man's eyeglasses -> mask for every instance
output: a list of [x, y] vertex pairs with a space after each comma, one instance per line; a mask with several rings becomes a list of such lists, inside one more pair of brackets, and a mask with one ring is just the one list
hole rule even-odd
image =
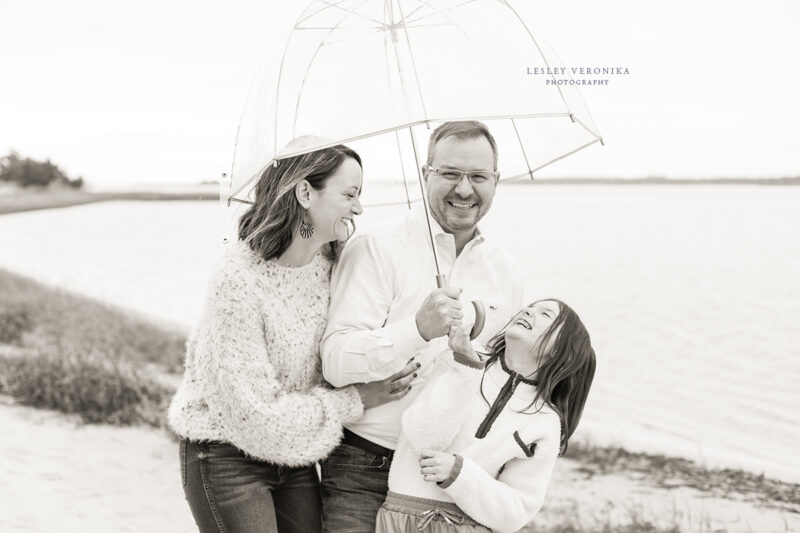
[[499, 171], [493, 171], [484, 170], [480, 171], [465, 171], [457, 169], [445, 168], [439, 168], [424, 164], [423, 169], [436, 174], [449, 181], [460, 182], [465, 175], [472, 184], [481, 184], [491, 180], [496, 180], [499, 176]]

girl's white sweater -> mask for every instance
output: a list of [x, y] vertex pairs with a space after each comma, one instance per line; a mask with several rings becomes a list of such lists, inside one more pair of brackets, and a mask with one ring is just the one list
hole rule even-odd
[[319, 253], [308, 265], [294, 268], [265, 260], [240, 241], [229, 246], [211, 281], [202, 317], [188, 340], [184, 378], [169, 408], [169, 424], [178, 435], [195, 440], [212, 440], [229, 442], [255, 458], [286, 466], [309, 465], [326, 456], [341, 440], [343, 424], [358, 419], [364, 411], [359, 395], [353, 386], [333, 391], [322, 379], [319, 344], [324, 328], [329, 299], [330, 261]]
[[[438, 377], [431, 379], [415, 402], [405, 412], [402, 418], [402, 432], [390, 471], [389, 488], [392, 492], [435, 500], [453, 502], [476, 521], [497, 532], [514, 532], [525, 526], [541, 507], [559, 450], [561, 429], [559, 415], [541, 402], [530, 408], [536, 390], [532, 383], [506, 368], [502, 360], [492, 363], [484, 372], [483, 365], [458, 355], [442, 354], [436, 372]], [[432, 449], [456, 454], [456, 462], [449, 478], [441, 483], [425, 482], [420, 472], [419, 452], [424, 449]]]

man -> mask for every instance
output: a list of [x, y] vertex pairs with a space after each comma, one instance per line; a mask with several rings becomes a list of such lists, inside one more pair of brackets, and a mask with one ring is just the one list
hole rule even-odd
[[447, 288], [436, 288], [435, 269], [425, 214], [421, 206], [350, 241], [332, 277], [329, 316], [321, 347], [324, 376], [336, 387], [382, 379], [403, 368], [412, 357], [420, 366], [410, 392], [402, 399], [366, 411], [361, 420], [345, 428], [343, 443], [322, 463], [323, 527], [326, 532], [374, 532], [376, 513], [386, 497], [390, 461], [399, 436], [401, 414], [419, 392], [428, 377], [436, 357], [447, 348], [447, 336], [450, 326], [470, 323], [471, 300], [482, 300], [487, 311], [486, 324], [478, 341], [485, 344], [522, 305], [522, 277], [520, 268], [508, 252], [484, 239], [476, 224], [490, 210], [497, 185], [497, 148], [493, 137], [482, 122], [446, 122], [433, 132], [429, 142], [427, 163], [423, 170], [441, 272], [447, 276]]

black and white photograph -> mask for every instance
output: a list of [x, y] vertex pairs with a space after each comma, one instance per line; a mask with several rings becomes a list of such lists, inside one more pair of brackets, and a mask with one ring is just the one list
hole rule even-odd
[[543, 2], [534, 0], [232, 0], [227, 3], [0, 0], [0, 526], [2, 532], [303, 533], [775, 533], [800, 531], [800, 3], [788, 0]]

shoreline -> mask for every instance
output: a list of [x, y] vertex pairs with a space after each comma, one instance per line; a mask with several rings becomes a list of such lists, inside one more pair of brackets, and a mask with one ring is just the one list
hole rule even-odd
[[[219, 201], [219, 194], [214, 186], [206, 184], [196, 184], [183, 186], [165, 185], [163, 189], [158, 188], [126, 191], [100, 191], [63, 189], [45, 190], [30, 190], [22, 189], [0, 194], [0, 215], [47, 209], [77, 206], [108, 201]], [[581, 186], [601, 185], [606, 186], [673, 186], [696, 185], [754, 186], [772, 187], [777, 186], [800, 186], [800, 176], [757, 179], [753, 178], [701, 178], [697, 179], [649, 177], [645, 178], [541, 178], [528, 179], [524, 177], [500, 182], [503, 186], [513, 185], [538, 186], [560, 185]], [[385, 184], [395, 184], [388, 180]]]
[[0, 215], [20, 213], [25, 212], [78, 206], [101, 202], [116, 201], [219, 201], [219, 195], [204, 190], [180, 192], [141, 191], [121, 192], [59, 191], [34, 192], [24, 191], [11, 194], [0, 195]]
[[685, 487], [705, 493], [712, 497], [727, 499], [732, 495], [742, 496], [744, 500], [800, 515], [800, 484], [769, 477], [764, 474], [757, 474], [737, 468], [709, 468], [689, 459], [645, 452], [634, 452], [618, 446], [595, 446], [579, 441], [571, 444], [565, 457], [581, 464], [579, 471], [589, 477], [626, 473], [633, 474], [635, 478], [648, 479], [657, 487], [667, 489], [677, 487]]

